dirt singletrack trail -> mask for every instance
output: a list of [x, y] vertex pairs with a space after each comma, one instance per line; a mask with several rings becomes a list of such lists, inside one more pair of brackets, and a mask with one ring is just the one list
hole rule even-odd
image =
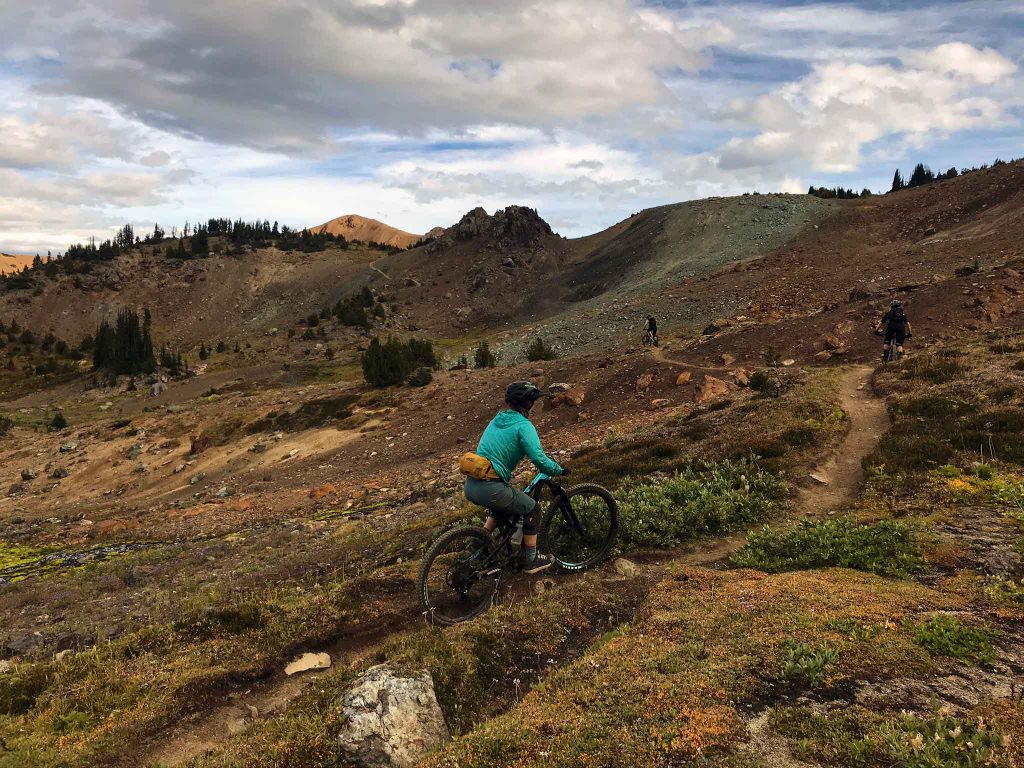
[[675, 359], [667, 356], [666, 351], [671, 348], [671, 344], [666, 344], [664, 346], [652, 347], [650, 349], [652, 357], [659, 362], [684, 368], [695, 371], [718, 373], [732, 373], [735, 369], [735, 365], [732, 368], [724, 367], [702, 366]]
[[846, 370], [842, 376], [840, 388], [840, 403], [850, 422], [848, 431], [837, 451], [807, 476], [810, 484], [799, 489], [797, 499], [797, 513], [801, 515], [818, 515], [839, 510], [856, 497], [864, 479], [863, 459], [870, 454], [890, 424], [884, 401], [872, 395], [868, 381], [873, 369], [869, 366], [858, 366]]
[[[855, 366], [843, 370], [840, 382], [840, 404], [849, 419], [849, 428], [842, 441], [833, 453], [825, 458], [798, 482], [795, 502], [780, 523], [791, 523], [804, 518], [817, 518], [842, 509], [857, 497], [864, 480], [863, 461], [872, 451], [890, 424], [884, 400], [874, 397], [870, 389], [869, 379], [873, 370], [872, 366]], [[672, 551], [669, 559], [692, 565], [709, 565], [723, 560], [746, 542], [746, 531], [740, 531], [714, 540], [699, 540]], [[669, 553], [653, 553], [640, 559], [650, 562], [663, 562]], [[664, 357], [663, 351], [661, 356], [654, 355], [657, 359], [701, 370], [709, 370]]]

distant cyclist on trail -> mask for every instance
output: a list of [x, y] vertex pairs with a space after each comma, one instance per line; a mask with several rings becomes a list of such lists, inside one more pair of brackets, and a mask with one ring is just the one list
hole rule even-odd
[[492, 533], [497, 525], [496, 515], [504, 518], [525, 515], [520, 563], [523, 572], [533, 574], [550, 567], [554, 561], [553, 556], [537, 553], [538, 529], [541, 507], [532, 497], [509, 484], [513, 473], [522, 458], [528, 457], [538, 470], [552, 477], [568, 473], [544, 452], [536, 429], [528, 417], [531, 408], [542, 395], [541, 390], [530, 382], [517, 381], [508, 385], [504, 396], [508, 408], [497, 413], [485, 430], [474, 453], [466, 453], [459, 467], [467, 476], [464, 487], [465, 496], [470, 502], [486, 508], [490, 513], [483, 526]]
[[882, 333], [884, 328], [883, 361], [888, 361], [891, 348], [895, 343], [898, 354], [902, 355], [904, 351], [903, 346], [907, 337], [912, 335], [911, 325], [900, 300], [892, 300], [889, 311], [884, 314], [876, 328], [876, 333]]
[[657, 323], [653, 315], [648, 315], [644, 327], [644, 335], [643, 340], [644, 344], [650, 344], [658, 347]]

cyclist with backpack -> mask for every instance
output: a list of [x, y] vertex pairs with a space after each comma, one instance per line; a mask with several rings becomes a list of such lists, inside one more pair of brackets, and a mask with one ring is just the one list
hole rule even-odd
[[890, 360], [890, 351], [895, 343], [897, 354], [902, 355], [904, 351], [903, 346], [906, 339], [912, 335], [910, 321], [900, 300], [892, 300], [889, 311], [884, 314], [876, 328], [876, 333], [880, 334], [884, 331], [883, 351], [882, 356], [883, 362]]
[[643, 340], [644, 344], [651, 344], [656, 347], [658, 346], [657, 323], [653, 315], [648, 315], [644, 327], [644, 335]]
[[552, 477], [567, 474], [567, 470], [544, 453], [536, 428], [529, 419], [530, 410], [542, 395], [541, 390], [530, 382], [516, 381], [507, 386], [504, 402], [509, 406], [494, 417], [485, 430], [474, 453], [465, 453], [460, 462], [460, 470], [467, 476], [464, 486], [465, 497], [471, 502], [487, 509], [490, 514], [484, 524], [486, 530], [493, 532], [497, 525], [497, 517], [525, 516], [520, 564], [523, 573], [533, 574], [550, 567], [554, 561], [553, 556], [537, 553], [538, 528], [540, 521], [540, 504], [527, 494], [509, 484], [514, 470], [524, 457], [528, 457], [538, 470]]

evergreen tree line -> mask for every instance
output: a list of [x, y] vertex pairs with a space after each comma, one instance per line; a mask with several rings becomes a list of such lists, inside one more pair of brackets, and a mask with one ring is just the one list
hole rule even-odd
[[416, 386], [423, 386], [432, 380], [431, 372], [439, 367], [440, 362], [434, 351], [430, 341], [412, 338], [405, 342], [390, 337], [383, 343], [379, 337], [373, 337], [361, 358], [361, 362], [365, 380], [373, 386], [383, 387], [406, 383]]
[[809, 187], [808, 194], [817, 197], [827, 199], [852, 199], [869, 197], [873, 194], [868, 188], [864, 188], [859, 194], [852, 189], [846, 189], [840, 186], [832, 188], [822, 187], [816, 187], [812, 185]]
[[131, 309], [125, 308], [120, 310], [113, 326], [105, 319], [100, 322], [97, 328], [93, 343], [93, 360], [94, 368], [107, 370], [115, 374], [130, 374], [155, 371], [156, 363], [151, 335], [151, 314], [146, 309], [141, 320], [138, 313]]
[[[938, 181], [948, 179], [982, 170], [988, 169], [990, 165], [986, 164], [976, 167], [958, 169], [954, 166], [941, 173], [936, 173], [928, 166], [923, 163], [917, 163], [908, 178], [904, 177], [899, 168], [895, 170], [890, 192], [926, 185]], [[1006, 164], [1004, 160], [997, 158], [990, 167], [996, 167]], [[1016, 162], [1022, 158], [1009, 161]]]

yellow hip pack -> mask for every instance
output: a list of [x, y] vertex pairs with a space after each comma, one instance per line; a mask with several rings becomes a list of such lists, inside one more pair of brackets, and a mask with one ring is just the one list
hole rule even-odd
[[459, 465], [459, 469], [461, 473], [469, 477], [480, 480], [501, 480], [501, 478], [494, 469], [489, 459], [472, 452], [467, 452], [460, 458]]

